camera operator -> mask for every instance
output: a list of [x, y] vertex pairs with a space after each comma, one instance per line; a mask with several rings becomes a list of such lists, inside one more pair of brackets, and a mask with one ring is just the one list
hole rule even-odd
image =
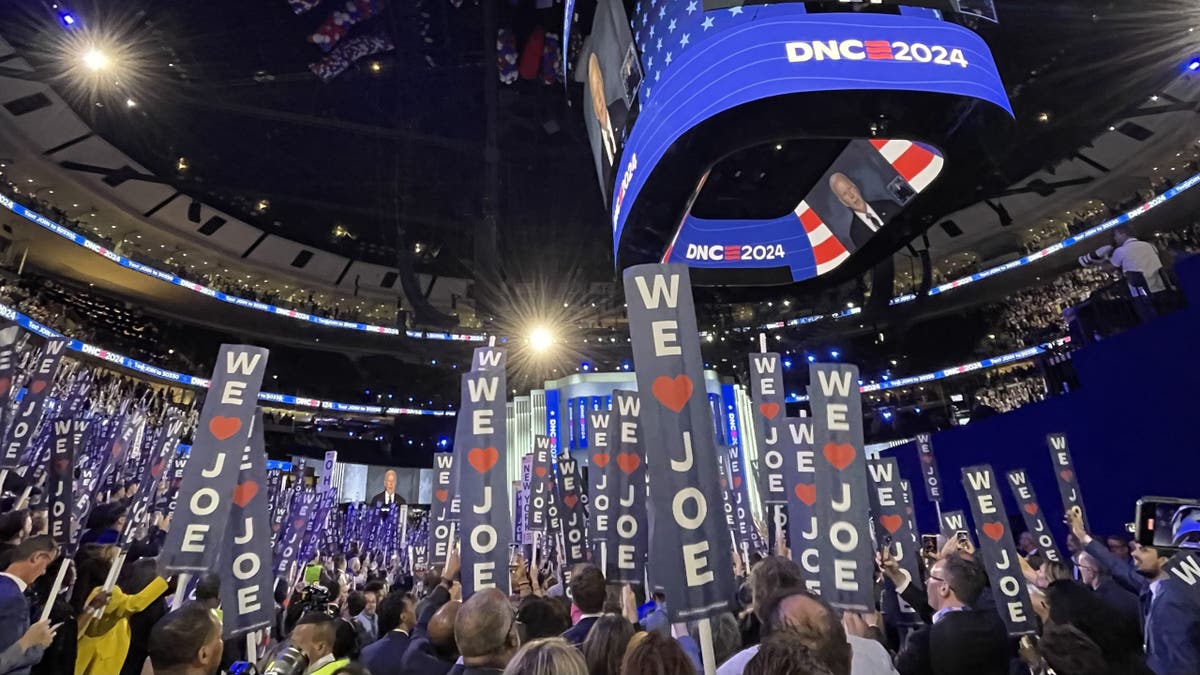
[[1200, 614], [1192, 603], [1187, 590], [1178, 586], [1181, 582], [1170, 577], [1162, 567], [1175, 552], [1170, 549], [1136, 545], [1132, 553], [1133, 563], [1132, 567], [1112, 554], [1102, 541], [1094, 539], [1083, 527], [1081, 512], [1072, 509], [1066, 516], [1072, 533], [1084, 545], [1088, 556], [1107, 571], [1117, 583], [1138, 595], [1147, 665], [1158, 675], [1183, 675], [1189, 673], [1200, 673]]
[[310, 611], [301, 617], [291, 635], [291, 645], [305, 654], [309, 665], [304, 675], [331, 675], [349, 663], [349, 659], [336, 659], [333, 652], [337, 631], [337, 622], [326, 613]]

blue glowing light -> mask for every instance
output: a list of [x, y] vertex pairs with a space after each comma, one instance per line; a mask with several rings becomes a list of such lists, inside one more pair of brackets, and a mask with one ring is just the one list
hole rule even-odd
[[830, 352], [830, 356], [835, 359], [839, 358], [840, 354], [841, 353], [837, 350], [831, 350]]
[[812, 363], [816, 361], [816, 357], [813, 355], [808, 355], [807, 358], [808, 363]]
[[60, 19], [65, 26], [70, 27], [75, 25], [77, 21], [73, 15], [65, 12], [60, 14]]
[[1200, 57], [1195, 58], [1188, 62], [1186, 67], [1188, 71], [1194, 72], [1200, 69]]
[[785, 368], [790, 368], [792, 367], [792, 363], [791, 359], [786, 359], [782, 362]]
[[914, 410], [915, 413], [919, 415], [920, 413], [921, 415], [921, 409], [920, 407], [916, 407]]
[[444, 448], [448, 446], [449, 442], [449, 438], [444, 436], [439, 439], [438, 444], [439, 447]]
[[891, 412], [886, 410], [882, 412], [882, 416], [884, 420], [891, 420], [893, 416]]

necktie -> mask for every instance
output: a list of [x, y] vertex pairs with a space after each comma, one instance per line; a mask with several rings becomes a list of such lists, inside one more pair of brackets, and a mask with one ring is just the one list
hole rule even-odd
[[878, 231], [882, 227], [882, 223], [878, 217], [872, 214], [868, 213], [868, 217], [872, 224], [875, 230]]

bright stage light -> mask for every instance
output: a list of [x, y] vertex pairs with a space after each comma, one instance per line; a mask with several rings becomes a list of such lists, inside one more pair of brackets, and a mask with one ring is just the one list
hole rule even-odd
[[85, 52], [81, 58], [82, 64], [88, 69], [94, 72], [98, 72], [107, 69], [112, 62], [106, 53], [94, 47], [92, 47]]
[[553, 346], [554, 340], [554, 335], [550, 330], [544, 327], [537, 327], [530, 332], [529, 339], [530, 345], [535, 352], [545, 352]]

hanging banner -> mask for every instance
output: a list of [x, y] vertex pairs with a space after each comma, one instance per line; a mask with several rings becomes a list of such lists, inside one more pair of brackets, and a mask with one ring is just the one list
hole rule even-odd
[[41, 419], [45, 401], [50, 392], [61, 361], [62, 354], [67, 345], [67, 340], [59, 338], [49, 338], [46, 343], [31, 373], [31, 378], [26, 387], [26, 393], [19, 403], [11, 424], [0, 461], [0, 468], [15, 469], [20, 466], [20, 460], [34, 435]]
[[222, 639], [228, 639], [271, 625], [276, 617], [273, 596], [274, 575], [271, 563], [272, 551], [270, 545], [267, 481], [261, 410], [250, 419], [251, 431], [240, 462], [238, 480], [233, 490], [228, 533], [224, 538], [224, 546], [220, 559], [222, 623]]
[[1062, 556], [1058, 549], [1044, 516], [1032, 485], [1028, 483], [1024, 469], [1008, 471], [1006, 475], [1027, 529], [1033, 535], [1039, 551], [1043, 557], [1052, 562], [1063, 562]]
[[587, 426], [589, 442], [589, 519], [588, 528], [594, 559], [603, 570], [606, 566], [606, 554], [614, 547], [610, 527], [614, 511], [613, 506], [616, 493], [613, 489], [615, 478], [613, 474], [615, 464], [612, 460], [613, 443], [611, 437], [611, 423], [615, 414], [608, 411], [590, 411], [587, 416]]
[[940, 476], [932, 446], [930, 433], [918, 433], [915, 438], [927, 499], [934, 502], [941, 502], [943, 495]]
[[809, 394], [814, 419], [813, 444], [817, 448], [814, 480], [817, 498], [814, 508], [820, 530], [820, 573], [822, 597], [835, 607], [843, 610], [866, 611], [874, 608], [873, 590], [874, 554], [871, 544], [869, 502], [863, 438], [861, 403], [856, 365], [813, 363], [810, 367], [811, 380]]
[[651, 566], [654, 581], [665, 587], [670, 621], [677, 622], [709, 617], [724, 611], [733, 592], [731, 548], [722, 544], [727, 538], [721, 506], [714, 424], [705, 391], [703, 364], [687, 265], [647, 265], [632, 266], [623, 273], [637, 382], [647, 404], [641, 412], [641, 431], [650, 485]]
[[982, 561], [996, 597], [996, 608], [1004, 621], [1009, 635], [1013, 636], [1036, 633], [1036, 623], [1027, 589], [1019, 563], [1017, 552], [994, 474], [989, 464], [962, 468], [964, 487], [975, 523]]
[[946, 541], [953, 539], [957, 533], [961, 532], [969, 534], [970, 530], [969, 524], [966, 518], [964, 511], [959, 510], [941, 512], [940, 533]]
[[59, 546], [64, 549], [70, 546], [72, 533], [71, 510], [75, 460], [75, 447], [70, 419], [57, 419], [53, 421], [51, 446], [52, 452], [47, 473], [47, 488], [49, 496], [48, 532]]
[[232, 494], [238, 479], [238, 460], [243, 453], [269, 353], [267, 349], [243, 345], [221, 345], [210, 387], [206, 395], [179, 494], [182, 503], [167, 534], [160, 557], [160, 563], [167, 572], [205, 573], [216, 564], [223, 532], [229, 521]]
[[641, 585], [645, 583], [645, 567], [649, 549], [646, 495], [646, 464], [641, 443], [640, 398], [636, 392], [617, 390], [612, 393], [614, 398], [612, 425], [616, 454], [611, 460], [614, 465], [611, 475], [615, 506], [611, 540], [613, 544], [606, 558], [605, 578], [612, 583], [627, 583]]
[[786, 446], [784, 454], [785, 478], [788, 498], [790, 551], [792, 560], [801, 566], [805, 574], [804, 579], [807, 589], [820, 593], [819, 536], [818, 525], [814, 507], [816, 499], [814, 435], [814, 419], [806, 417], [786, 417], [781, 435]]
[[912, 579], [921, 579], [918, 559], [921, 552], [914, 546], [915, 538], [906, 509], [897, 460], [890, 457], [868, 461], [867, 466], [871, 481], [870, 492], [872, 513], [875, 517], [876, 546], [881, 549], [887, 547], [903, 569], [907, 571]]
[[506, 381], [502, 350], [488, 347], [475, 349], [473, 363], [488, 362], [490, 367], [463, 375], [459, 416], [464, 420], [461, 440], [456, 438], [456, 447], [465, 451], [457, 458], [462, 464], [459, 471], [462, 583], [464, 601], [479, 589], [498, 588], [509, 593], [508, 559], [511, 530], [505, 457], [507, 424], [505, 403]]
[[567, 565], [571, 566], [588, 561], [589, 545], [586, 532], [587, 518], [580, 490], [580, 478], [577, 472], [577, 461], [565, 456], [558, 460], [558, 473], [560, 502], [562, 506], [564, 556]]
[[1077, 477], [1065, 435], [1061, 434], [1047, 434], [1047, 441], [1065, 513], [1075, 507], [1079, 508], [1083, 523], [1086, 531], [1090, 531], [1082, 500]]
[[536, 435], [534, 439], [534, 448], [532, 455], [530, 498], [528, 503], [527, 526], [530, 531], [546, 532], [549, 528], [549, 508], [554, 499], [553, 470], [551, 459], [553, 443], [549, 436]]

